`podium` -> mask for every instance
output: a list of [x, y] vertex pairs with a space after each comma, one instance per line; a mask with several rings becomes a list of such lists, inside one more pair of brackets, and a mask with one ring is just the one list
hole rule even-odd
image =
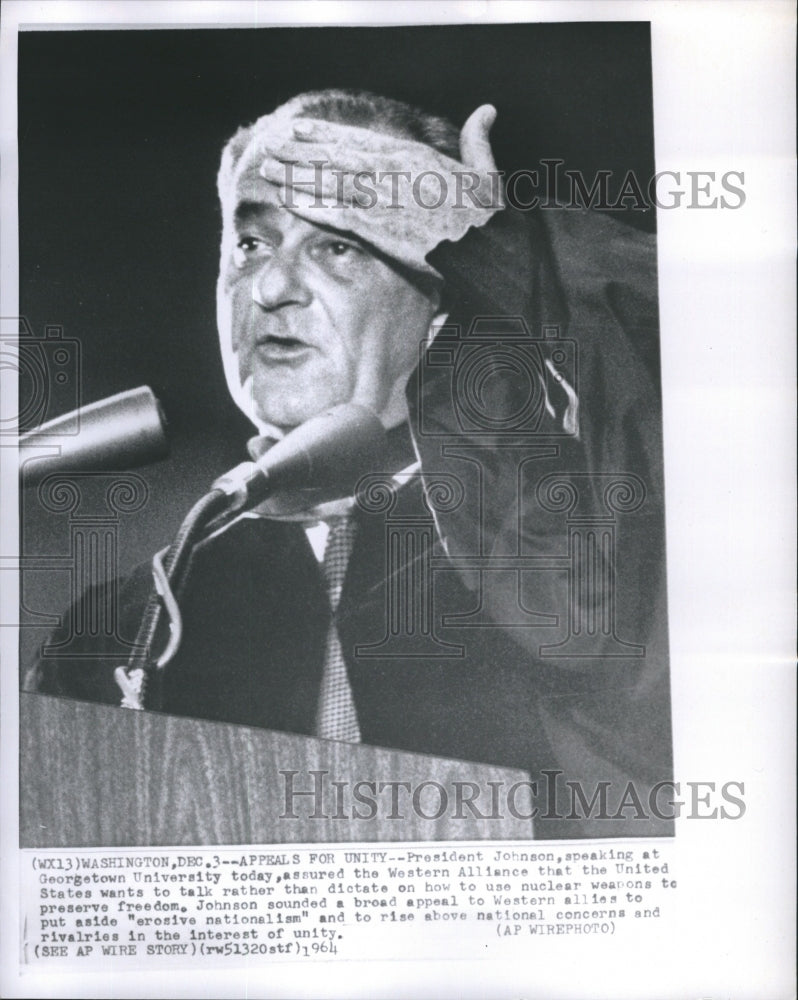
[[[323, 741], [301, 736], [215, 722], [143, 712], [24, 692], [20, 697], [20, 847], [31, 848], [418, 841], [435, 840], [530, 840], [533, 836], [526, 772], [375, 747]], [[506, 793], [515, 785], [510, 808]]]

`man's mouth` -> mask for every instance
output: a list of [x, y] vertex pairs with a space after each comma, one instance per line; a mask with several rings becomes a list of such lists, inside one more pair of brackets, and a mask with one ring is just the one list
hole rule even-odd
[[306, 342], [290, 336], [266, 335], [257, 339], [257, 350], [260, 355], [271, 361], [281, 361], [285, 362], [298, 359], [306, 352], [311, 350], [311, 346]]

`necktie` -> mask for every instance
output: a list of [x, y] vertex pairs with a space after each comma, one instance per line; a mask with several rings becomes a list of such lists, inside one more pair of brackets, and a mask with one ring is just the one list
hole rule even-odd
[[351, 517], [343, 517], [332, 521], [325, 549], [324, 564], [324, 573], [332, 614], [326, 640], [325, 661], [316, 724], [316, 734], [319, 738], [351, 742], [360, 742], [360, 732], [355, 707], [336, 626], [335, 615], [340, 598], [345, 575], [354, 540], [356, 525]]

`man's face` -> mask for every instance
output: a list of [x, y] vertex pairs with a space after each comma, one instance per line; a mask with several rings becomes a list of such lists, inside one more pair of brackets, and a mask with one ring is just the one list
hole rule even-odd
[[260, 177], [255, 166], [240, 174], [231, 203], [226, 205], [217, 301], [218, 320], [228, 382], [238, 403], [253, 419], [288, 430], [336, 403], [357, 402], [376, 411], [387, 427], [400, 423], [405, 417], [404, 390], [436, 312], [437, 297], [425, 294], [356, 239], [291, 215], [279, 202], [275, 188]]

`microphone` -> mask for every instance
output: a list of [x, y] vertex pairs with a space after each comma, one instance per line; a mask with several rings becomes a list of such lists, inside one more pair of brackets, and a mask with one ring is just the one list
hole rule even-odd
[[[141, 386], [92, 403], [47, 422], [19, 437], [20, 474], [24, 487], [35, 486], [51, 473], [133, 468], [163, 459], [169, 452], [165, 431], [165, 420], [159, 403], [149, 386]], [[35, 453], [42, 448], [50, 448], [51, 454]]]
[[255, 462], [243, 463], [215, 481], [211, 489], [223, 491], [232, 501], [227, 513], [237, 513], [271, 498], [275, 513], [289, 513], [308, 509], [328, 501], [353, 495], [358, 479], [379, 467], [380, 457], [385, 453], [386, 430], [374, 412], [358, 404], [347, 403], [338, 405], [311, 418], [287, 434]]
[[153, 561], [155, 587], [144, 613], [136, 638], [136, 647], [144, 652], [133, 653], [126, 669], [119, 667], [114, 675], [124, 695], [122, 704], [132, 708], [143, 708], [143, 684], [159, 619], [162, 600], [170, 617], [170, 637], [165, 649], [154, 663], [161, 669], [172, 659], [180, 645], [183, 627], [179, 606], [174, 594], [188, 573], [193, 548], [202, 538], [242, 511], [268, 500], [277, 506], [273, 513], [291, 513], [307, 510], [324, 502], [353, 495], [358, 479], [378, 466], [385, 447], [386, 431], [374, 412], [357, 404], [348, 403], [336, 406], [311, 418], [290, 432], [255, 462], [242, 463], [215, 481], [210, 491], [195, 504], [182, 523], [174, 542], [162, 561], [160, 552]]

